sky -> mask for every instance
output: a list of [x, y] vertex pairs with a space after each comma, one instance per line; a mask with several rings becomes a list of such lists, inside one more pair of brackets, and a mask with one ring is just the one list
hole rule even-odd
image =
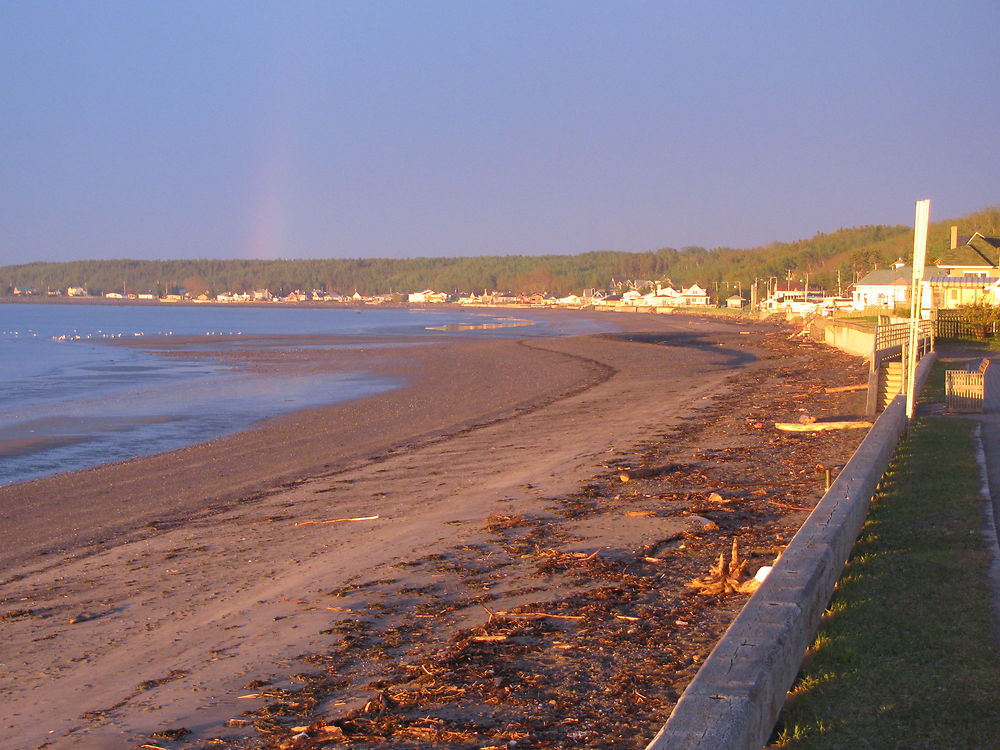
[[5, 0], [0, 5], [0, 264], [102, 258], [338, 258], [580, 253], [595, 250], [641, 251], [666, 247], [753, 247], [864, 224], [913, 224], [915, 200], [930, 197], [932, 222], [1000, 204], [1000, 61], [993, 38], [1000, 25], [999, 0], [718, 2], [607, 0], [321, 1], [173, 0], [169, 2]]

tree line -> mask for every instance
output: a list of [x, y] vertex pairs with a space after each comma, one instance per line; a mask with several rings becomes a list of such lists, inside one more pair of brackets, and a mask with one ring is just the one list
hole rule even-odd
[[[494, 290], [519, 294], [547, 293], [563, 295], [589, 288], [606, 289], [613, 280], [669, 280], [678, 287], [698, 283], [720, 298], [764, 279], [809, 279], [809, 285], [835, 291], [876, 267], [885, 267], [899, 257], [907, 259], [912, 251], [912, 227], [873, 225], [838, 230], [791, 243], [774, 243], [751, 249], [688, 247], [659, 249], [642, 252], [601, 251], [572, 255], [522, 255], [395, 259], [391, 258], [252, 260], [137, 260], [129, 259], [38, 262], [0, 267], [0, 291], [22, 286], [65, 291], [69, 287], [84, 287], [93, 295], [107, 292], [202, 293], [238, 292], [265, 288], [281, 296], [297, 289], [366, 294], [404, 293], [428, 288], [449, 293]], [[957, 223], [961, 234], [1000, 234], [1000, 208], [992, 208], [958, 219], [934, 223], [929, 236], [929, 255], [947, 248], [950, 226]]]

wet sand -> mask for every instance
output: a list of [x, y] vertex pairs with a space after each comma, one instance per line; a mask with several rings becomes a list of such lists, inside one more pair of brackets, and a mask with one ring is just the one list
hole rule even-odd
[[[599, 336], [523, 340], [460, 340], [394, 349], [338, 350], [312, 348], [204, 353], [267, 368], [362, 368], [409, 380], [408, 387], [365, 399], [290, 414], [235, 436], [169, 453], [0, 489], [0, 630], [6, 643], [0, 662], [1, 733], [9, 747], [128, 748], [171, 726], [189, 731], [184, 745], [228, 733], [248, 704], [246, 685], [303, 670], [302, 655], [322, 652], [330, 640], [330, 590], [361, 584], [404, 591], [428, 586], [427, 573], [412, 562], [485, 539], [491, 517], [542, 512], [546, 499], [570, 493], [606, 467], [609, 457], [693, 418], [739, 368], [753, 367], [751, 324], [674, 316], [618, 315], [615, 322], [629, 330], [658, 333], [656, 343]], [[642, 547], [644, 535], [669, 536], [685, 522], [664, 520], [630, 533], [620, 521], [591, 529], [581, 526], [576, 542], [589, 549], [603, 543]], [[498, 609], [532, 600], [500, 579], [493, 585]]]

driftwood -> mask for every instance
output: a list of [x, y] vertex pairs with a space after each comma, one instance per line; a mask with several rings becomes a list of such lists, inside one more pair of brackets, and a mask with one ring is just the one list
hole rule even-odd
[[374, 516], [331, 519], [329, 520], [316, 521], [314, 520], [310, 521], [298, 522], [293, 525], [297, 526], [314, 525], [329, 524], [347, 522], [352, 522], [376, 520], [379, 519], [379, 515], [372, 515]]
[[873, 423], [865, 421], [832, 421], [830, 422], [817, 422], [808, 424], [774, 422], [775, 428], [783, 431], [796, 432], [814, 432], [831, 430], [869, 428], [873, 426]]
[[694, 579], [687, 584], [689, 588], [695, 589], [698, 593], [706, 595], [725, 595], [735, 593], [751, 593], [760, 585], [756, 579], [742, 580], [748, 561], [739, 559], [738, 540], [734, 536], [729, 560], [724, 552], [720, 554], [718, 562], [710, 567], [709, 576]]
[[583, 620], [584, 616], [565, 615], [540, 612], [528, 612], [516, 613], [500, 611], [495, 613], [499, 617], [515, 619], [541, 619], [548, 618], [572, 620]]
[[834, 387], [829, 387], [825, 388], [825, 392], [829, 394], [861, 390], [865, 390], [869, 387], [868, 384], [856, 384], [854, 385], [850, 385]]

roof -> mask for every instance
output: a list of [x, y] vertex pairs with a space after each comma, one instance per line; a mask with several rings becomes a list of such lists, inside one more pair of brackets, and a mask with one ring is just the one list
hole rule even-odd
[[977, 233], [967, 243], [943, 252], [935, 262], [938, 267], [958, 267], [997, 268], [998, 250], [1000, 246], [1000, 238], [987, 238]]
[[881, 286], [902, 285], [911, 283], [913, 270], [910, 266], [903, 266], [899, 268], [894, 268], [875, 270], [869, 273], [856, 283], [857, 286]]
[[975, 241], [979, 241], [980, 244], [984, 243], [996, 249], [1000, 249], [1000, 237], [987, 237], [977, 232], [970, 236], [962, 236], [958, 238], [959, 245], [971, 244]]
[[775, 292], [804, 291], [805, 289], [804, 285], [798, 282], [784, 281], [777, 281], [775, 287]]
[[994, 277], [964, 276], [959, 277], [938, 276], [927, 279], [930, 284], [949, 287], [975, 287], [984, 288], [995, 283], [998, 279]]

